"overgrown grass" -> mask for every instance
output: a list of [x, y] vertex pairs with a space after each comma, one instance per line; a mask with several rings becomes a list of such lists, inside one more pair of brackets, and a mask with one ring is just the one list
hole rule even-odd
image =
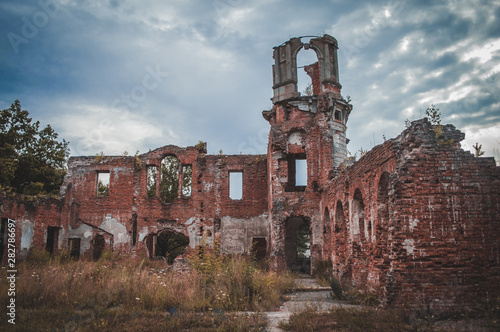
[[431, 331], [435, 332], [462, 331], [500, 331], [500, 318], [496, 313], [492, 312], [495, 316], [486, 315], [443, 320], [429, 320], [417, 318], [414, 312], [404, 309], [379, 309], [371, 307], [336, 307], [327, 312], [319, 312], [314, 307], [310, 307], [301, 312], [293, 313], [290, 317], [289, 322], [283, 322], [279, 324], [280, 328], [286, 331], [355, 331]]
[[[289, 275], [280, 275], [258, 269], [249, 257], [233, 257], [216, 254], [211, 248], [199, 249], [205, 253], [201, 255], [195, 250], [196, 259], [191, 260], [193, 270], [181, 274], [171, 271], [164, 262], [107, 253], [97, 262], [47, 258], [43, 253], [34, 253], [29, 260], [19, 263], [16, 284], [16, 327], [22, 331], [49, 330], [53, 331], [68, 330], [131, 330], [174, 330], [188, 328], [192, 330], [259, 330], [266, 321], [257, 315], [244, 315], [230, 313], [234, 311], [260, 311], [269, 309], [280, 303], [282, 294], [293, 286], [293, 278]], [[0, 283], [1, 322], [3, 326], [8, 300], [7, 283]], [[1, 269], [0, 278], [5, 280], [6, 269]], [[209, 266], [204, 265], [212, 259], [218, 260]]]
[[220, 254], [219, 244], [216, 240], [214, 247], [204, 245], [186, 255], [188, 261], [198, 273], [202, 286], [204, 298], [215, 307], [230, 311], [245, 310], [251, 310], [255, 311], [272, 309], [280, 304], [282, 300], [282, 294], [292, 289], [294, 285], [293, 276], [289, 274], [279, 274], [259, 269], [253, 259], [249, 256], [229, 256]]
[[377, 294], [359, 290], [357, 288], [350, 286], [348, 282], [341, 283], [338, 279], [334, 277], [332, 270], [332, 264], [330, 260], [323, 261], [321, 260], [316, 262], [313, 274], [318, 280], [318, 284], [331, 287], [331, 296], [333, 299], [344, 300], [352, 304], [358, 304], [372, 306], [378, 305], [380, 302]]
[[280, 328], [289, 331], [372, 331], [417, 331], [415, 326], [411, 325], [409, 314], [405, 311], [399, 310], [377, 310], [373, 308], [353, 308], [337, 307], [325, 313], [321, 313], [311, 308], [301, 312], [292, 314], [288, 323], [284, 323], [280, 324]]

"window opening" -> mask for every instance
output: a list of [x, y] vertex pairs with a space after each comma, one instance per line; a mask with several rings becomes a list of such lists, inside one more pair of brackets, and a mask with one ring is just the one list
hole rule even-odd
[[97, 175], [97, 189], [96, 187], [97, 192], [97, 196], [104, 197], [109, 195], [110, 176], [110, 172], [98, 172]]
[[335, 120], [337, 120], [342, 121], [341, 116], [341, 112], [339, 111], [335, 111]]
[[338, 233], [342, 231], [345, 226], [344, 223], [344, 214], [342, 202], [339, 200], [338, 200], [336, 208], [335, 217], [335, 233]]
[[179, 160], [174, 156], [166, 156], [161, 163], [161, 176], [160, 193], [160, 197], [164, 202], [170, 203], [174, 201], [174, 199], [178, 197], [179, 175]]
[[243, 172], [239, 171], [237, 172], [230, 172], [229, 174], [230, 178], [229, 185], [229, 195], [231, 199], [236, 200], [242, 199], [243, 193]]
[[184, 165], [182, 169], [182, 195], [185, 197], [189, 197], [191, 196], [192, 176], [192, 166], [190, 165]]
[[365, 232], [364, 209], [364, 205], [362, 195], [360, 190], [356, 189], [354, 194], [353, 201], [352, 211], [353, 215], [353, 224], [359, 226], [359, 237], [360, 241], [364, 241], [365, 239]]
[[312, 80], [310, 76], [306, 72], [304, 68], [309, 65], [313, 64], [318, 61], [317, 55], [315, 51], [311, 49], [305, 50], [307, 49], [301, 49], [297, 55], [297, 91], [303, 96], [313, 96]]
[[324, 213], [324, 219], [323, 217], [324, 225], [324, 234], [325, 234], [329, 233], [330, 225], [330, 220], [329, 211], [327, 207], [326, 206]]
[[296, 159], [295, 162], [295, 186], [307, 186], [307, 160], [305, 159]]
[[156, 186], [157, 170], [157, 166], [148, 166], [147, 169], [147, 195], [150, 199], [151, 198], [156, 196]]
[[389, 194], [388, 196], [389, 190], [389, 172], [384, 172], [381, 176], [379, 182], [378, 189], [377, 193], [378, 213], [379, 222], [382, 223], [388, 220], [389, 214], [388, 215]]

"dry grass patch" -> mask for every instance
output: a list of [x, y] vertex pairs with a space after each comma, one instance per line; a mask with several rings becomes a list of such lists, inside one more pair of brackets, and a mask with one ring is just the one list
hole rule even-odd
[[[259, 269], [250, 257], [220, 255], [205, 247], [203, 255], [192, 261], [193, 269], [183, 275], [174, 272], [163, 262], [106, 253], [99, 262], [63, 260], [57, 259], [26, 261], [19, 264], [16, 285], [16, 326], [8, 327], [26, 331], [49, 330], [53, 331], [128, 330], [178, 330], [187, 329], [195, 331], [213, 330], [220, 331], [259, 330], [265, 325], [265, 319], [257, 315], [242, 315], [231, 312], [238, 311], [260, 311], [267, 310], [281, 303], [282, 294], [293, 287], [293, 277], [288, 274], [281, 275]], [[6, 306], [9, 300], [6, 283], [0, 283], [0, 314], [6, 318]], [[6, 269], [1, 269], [0, 278], [6, 278]], [[44, 256], [40, 252], [35, 256]]]

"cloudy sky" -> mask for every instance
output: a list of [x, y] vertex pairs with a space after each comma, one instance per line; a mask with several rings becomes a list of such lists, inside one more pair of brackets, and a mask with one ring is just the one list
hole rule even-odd
[[[272, 108], [272, 48], [293, 37], [330, 34], [339, 41], [339, 68], [343, 96], [350, 96], [354, 108], [348, 123], [349, 150], [369, 149], [403, 130], [405, 121], [424, 117], [427, 106], [434, 104], [442, 111], [443, 123], [452, 123], [467, 134], [462, 146], [468, 151], [475, 142], [481, 143], [488, 156], [500, 156], [500, 1], [458, 0], [454, 1], [371, 1], [199, 0], [100, 0], [38, 0], [34, 1], [0, 0], [0, 109], [7, 108], [17, 98], [34, 119], [53, 126], [60, 136], [70, 141], [71, 155], [117, 154], [143, 152], [168, 144], [183, 146], [195, 145], [199, 140], [207, 141], [209, 153], [239, 154], [266, 153], [268, 123], [262, 118], [261, 111]], [[309, 51], [300, 51], [299, 66], [313, 62]]]

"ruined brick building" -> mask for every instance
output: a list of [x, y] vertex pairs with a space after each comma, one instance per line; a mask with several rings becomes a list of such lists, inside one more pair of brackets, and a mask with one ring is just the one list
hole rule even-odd
[[[270, 125], [268, 150], [266, 155], [206, 155], [206, 143], [184, 148], [170, 145], [136, 156], [71, 157], [59, 199], [49, 198], [31, 201], [4, 195], [1, 199], [2, 239], [4, 246], [6, 218], [16, 219], [18, 251], [24, 257], [31, 248], [43, 248], [54, 254], [68, 249], [74, 257], [98, 258], [105, 248], [131, 255], [169, 256], [170, 263], [175, 256], [170, 241], [192, 248], [202, 243], [220, 239], [223, 252], [246, 253], [253, 247], [258, 258], [267, 258], [274, 269], [290, 268], [299, 271], [310, 271], [316, 262], [330, 260], [336, 277], [367, 291], [378, 293], [386, 304], [445, 310], [484, 308], [500, 297], [500, 171], [493, 158], [477, 158], [459, 147], [464, 135], [450, 124], [438, 129], [425, 119], [416, 121], [397, 137], [375, 147], [354, 163], [349, 163], [346, 156], [346, 126], [352, 107], [341, 95], [337, 56], [337, 42], [332, 36], [325, 35], [305, 42], [300, 38], [293, 38], [274, 49], [273, 84], [273, 108], [262, 113]], [[319, 61], [304, 68], [312, 80], [313, 92], [311, 96], [302, 96], [297, 90], [297, 54], [302, 48], [315, 50]], [[299, 235], [303, 238], [309, 236], [310, 249], [299, 253]], [[241, 185], [242, 191], [235, 196], [230, 192]]]

